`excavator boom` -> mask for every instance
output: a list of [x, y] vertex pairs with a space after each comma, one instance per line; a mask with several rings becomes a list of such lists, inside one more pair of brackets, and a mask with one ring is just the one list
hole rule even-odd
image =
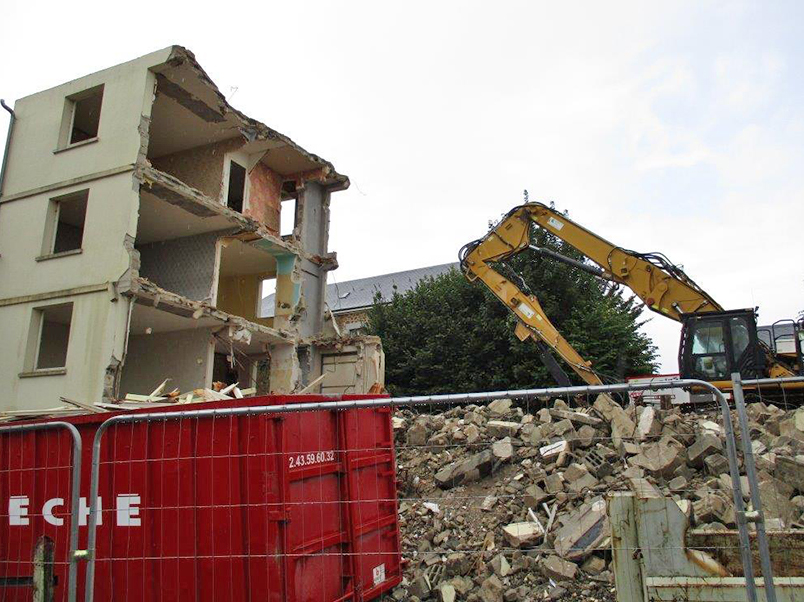
[[[741, 367], [777, 377], [793, 375], [793, 371], [757, 342], [753, 311], [728, 312], [703, 290], [678, 266], [659, 253], [637, 253], [615, 245], [576, 223], [563, 214], [541, 203], [526, 203], [513, 209], [481, 239], [471, 242], [461, 250], [461, 267], [468, 281], [482, 281], [518, 318], [517, 335], [522, 341], [530, 337], [544, 343], [568, 363], [587, 384], [601, 384], [600, 380], [591, 367], [560, 334], [545, 314], [535, 296], [525, 292], [498, 271], [496, 265], [523, 251], [529, 249], [584, 270], [604, 279], [627, 286], [653, 311], [683, 323], [685, 344], [680, 355], [681, 372], [694, 372], [696, 377], [718, 380]], [[543, 228], [584, 254], [593, 264], [568, 258], [554, 251], [537, 247], [530, 242], [533, 225]], [[722, 349], [700, 350], [696, 332], [706, 332], [707, 344], [713, 348], [713, 336], [720, 332], [720, 346], [736, 346], [739, 353]], [[752, 332], [749, 345], [741, 346], [735, 324]]]

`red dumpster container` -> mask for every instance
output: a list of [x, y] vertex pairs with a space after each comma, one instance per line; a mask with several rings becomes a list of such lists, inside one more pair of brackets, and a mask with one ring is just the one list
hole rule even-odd
[[[273, 602], [322, 602], [371, 600], [401, 582], [399, 530], [397, 521], [395, 461], [389, 408], [196, 418], [128, 423], [111, 427], [103, 437], [98, 503], [101, 511], [96, 550], [95, 601], [266, 600]], [[55, 600], [66, 600], [71, 456], [71, 438], [62, 430], [0, 434], [0, 600], [32, 600], [33, 551], [43, 536], [53, 542]], [[109, 413], [65, 419], [79, 429], [83, 442], [79, 549], [86, 546], [90, 460], [93, 436]], [[333, 400], [329, 397], [307, 396], [271, 396], [155, 410], [174, 411]], [[85, 566], [79, 566], [78, 597], [83, 600]], [[345, 401], [369, 396], [342, 396]]]

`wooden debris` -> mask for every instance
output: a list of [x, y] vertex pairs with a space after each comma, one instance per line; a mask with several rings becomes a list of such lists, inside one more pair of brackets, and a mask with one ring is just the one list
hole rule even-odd
[[327, 374], [325, 373], [320, 376], [311, 382], [299, 391], [298, 394], [304, 394], [314, 388], [323, 381]]
[[76, 407], [81, 408], [93, 413], [105, 413], [103, 409], [99, 408], [96, 404], [89, 404], [69, 399], [65, 397], [60, 397], [60, 401], [72, 405]]
[[239, 383], [237, 382], [220, 389], [219, 392], [224, 395], [227, 395], [235, 389]]
[[153, 391], [148, 397], [153, 398], [161, 396], [167, 384], [170, 379], [168, 378], [167, 378], [155, 389]]
[[148, 395], [142, 395], [129, 393], [125, 397], [125, 401], [136, 402], [158, 402], [165, 401], [168, 397], [155, 397]]

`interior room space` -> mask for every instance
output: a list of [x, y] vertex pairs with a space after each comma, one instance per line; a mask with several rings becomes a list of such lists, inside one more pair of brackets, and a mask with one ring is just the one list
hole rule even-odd
[[195, 301], [214, 302], [218, 239], [233, 229], [224, 217], [203, 218], [162, 200], [147, 191], [142, 191], [135, 249], [139, 252], [140, 260], [139, 275], [160, 287]]
[[253, 322], [272, 327], [274, 322], [273, 317], [263, 319], [260, 305], [263, 291], [268, 289], [277, 278], [277, 261], [275, 256], [251, 243], [231, 237], [220, 240], [220, 258], [216, 307], [221, 310], [244, 318]]
[[195, 317], [191, 314], [180, 314], [164, 303], [156, 307], [144, 302], [134, 302], [131, 314], [128, 339], [120, 378], [119, 395], [122, 399], [127, 394], [148, 395], [165, 380], [169, 378], [167, 390], [179, 389], [182, 393], [212, 387], [213, 382], [218, 381], [230, 384], [238, 382], [241, 389], [256, 386], [257, 368], [258, 362], [268, 359], [270, 346], [279, 342], [287, 344], [285, 340], [257, 329], [251, 329], [225, 322], [219, 318], [206, 314]]

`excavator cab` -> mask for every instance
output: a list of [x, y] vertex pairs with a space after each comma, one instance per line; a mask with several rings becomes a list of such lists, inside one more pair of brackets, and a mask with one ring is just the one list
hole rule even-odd
[[681, 378], [697, 379], [709, 381], [728, 381], [732, 373], [739, 372], [743, 379], [763, 378], [766, 371], [766, 354], [758, 337], [755, 313], [753, 309], [735, 310], [687, 314], [681, 314], [682, 329], [679, 356], [679, 366]]

